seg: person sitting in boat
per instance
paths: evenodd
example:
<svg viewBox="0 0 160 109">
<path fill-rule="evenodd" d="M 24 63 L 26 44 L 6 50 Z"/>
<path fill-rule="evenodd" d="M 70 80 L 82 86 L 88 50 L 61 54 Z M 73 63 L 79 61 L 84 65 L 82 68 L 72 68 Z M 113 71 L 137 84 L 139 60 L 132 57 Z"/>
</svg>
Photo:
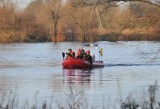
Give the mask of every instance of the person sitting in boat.
<svg viewBox="0 0 160 109">
<path fill-rule="evenodd" d="M 78 49 L 76 58 L 79 59 L 83 59 L 85 53 L 84 49 Z"/>
<path fill-rule="evenodd" d="M 66 59 L 71 58 L 75 58 L 75 53 L 76 52 L 72 51 L 72 49 L 68 49 L 68 53 L 66 53 L 67 55 Z"/>
<path fill-rule="evenodd" d="M 91 63 L 92 65 L 92 58 L 90 54 L 90 50 L 87 50 L 85 56 L 84 54 L 84 59 L 85 59 Z"/>
<path fill-rule="evenodd" d="M 76 54 L 76 58 L 80 56 L 81 52 L 81 49 L 78 49 Z"/>
</svg>

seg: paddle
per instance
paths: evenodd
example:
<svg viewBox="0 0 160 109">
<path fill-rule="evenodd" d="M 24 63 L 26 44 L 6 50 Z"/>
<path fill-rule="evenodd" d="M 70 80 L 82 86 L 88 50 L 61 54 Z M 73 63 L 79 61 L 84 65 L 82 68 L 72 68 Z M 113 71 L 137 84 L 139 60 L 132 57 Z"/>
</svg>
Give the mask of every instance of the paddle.
<svg viewBox="0 0 160 109">
<path fill-rule="evenodd" d="M 64 61 L 65 54 L 63 51 L 62 54 L 63 59 Z"/>
</svg>

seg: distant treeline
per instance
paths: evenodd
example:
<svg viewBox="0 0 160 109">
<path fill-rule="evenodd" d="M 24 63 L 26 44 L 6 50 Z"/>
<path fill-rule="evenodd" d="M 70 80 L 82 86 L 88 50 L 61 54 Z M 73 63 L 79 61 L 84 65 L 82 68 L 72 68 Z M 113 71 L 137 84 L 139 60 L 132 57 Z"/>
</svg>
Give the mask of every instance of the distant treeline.
<svg viewBox="0 0 160 109">
<path fill-rule="evenodd" d="M 55 42 L 66 41 L 78 41 L 87 42 L 87 41 L 91 42 L 104 40 L 113 41 L 118 41 L 120 40 L 125 41 L 152 40 L 156 41 L 160 41 L 160 6 L 144 2 L 130 2 L 96 3 L 93 4 L 89 2 L 85 3 L 80 3 L 72 2 L 75 0 L 68 0 L 65 2 L 62 0 L 35 0 L 30 3 L 25 9 L 21 10 L 16 3 L 13 3 L 12 0 L 0 0 L 0 42 L 44 42 L 51 41 Z"/>
</svg>

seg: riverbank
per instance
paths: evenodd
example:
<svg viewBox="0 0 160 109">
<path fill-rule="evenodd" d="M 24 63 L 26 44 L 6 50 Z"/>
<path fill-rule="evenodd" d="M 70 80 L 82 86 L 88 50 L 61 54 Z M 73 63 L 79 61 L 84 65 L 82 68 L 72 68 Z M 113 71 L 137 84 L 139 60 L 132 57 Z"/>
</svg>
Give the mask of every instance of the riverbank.
<svg viewBox="0 0 160 109">
<path fill-rule="evenodd" d="M 159 6 L 150 4 L 146 2 L 126 2 L 116 7 L 111 5 L 111 7 L 104 3 L 96 6 L 96 8 L 92 8 L 92 5 L 82 7 L 77 5 L 79 8 L 74 7 L 73 2 L 68 1 L 64 4 L 60 2 L 54 4 L 53 1 L 48 1 L 44 2 L 40 0 L 36 0 L 31 2 L 23 11 L 19 10 L 13 2 L 9 0 L 8 2 L 4 1 L 0 7 L 0 43 L 25 42 L 50 42 L 79 41 L 84 42 L 107 41 L 139 41 L 143 40 L 152 41 L 160 41 L 160 19 L 159 21 L 160 15 L 160 10 Z"/>
<path fill-rule="evenodd" d="M 141 91 L 137 91 L 139 92 L 135 93 L 142 96 L 137 96 L 133 93 L 135 92 L 129 92 L 133 94 L 127 94 L 129 95 L 123 98 L 121 94 L 120 85 L 118 81 L 117 84 L 119 90 L 119 94 L 116 99 L 116 101 L 112 102 L 109 100 L 113 100 L 112 96 L 107 98 L 106 99 L 107 95 L 105 95 L 97 97 L 95 96 L 94 100 L 98 99 L 98 102 L 91 102 L 87 97 L 86 91 L 85 93 L 83 89 L 76 88 L 78 87 L 76 85 L 72 85 L 67 88 L 63 95 L 64 95 L 63 98 L 60 98 L 56 99 L 58 95 L 54 95 L 50 96 L 46 99 L 39 99 L 39 97 L 38 96 L 40 91 L 35 92 L 35 94 L 33 97 L 33 98 L 28 99 L 23 102 L 21 101 L 19 101 L 18 94 L 18 93 L 11 91 L 13 92 L 1 92 L 0 95 L 0 109 L 140 109 L 152 109 L 159 108 L 159 102 L 160 102 L 158 98 L 158 85 L 156 80 L 154 84 L 149 86 L 148 91 L 147 90 L 143 90 L 143 94 L 138 94 L 142 92 Z"/>
</svg>

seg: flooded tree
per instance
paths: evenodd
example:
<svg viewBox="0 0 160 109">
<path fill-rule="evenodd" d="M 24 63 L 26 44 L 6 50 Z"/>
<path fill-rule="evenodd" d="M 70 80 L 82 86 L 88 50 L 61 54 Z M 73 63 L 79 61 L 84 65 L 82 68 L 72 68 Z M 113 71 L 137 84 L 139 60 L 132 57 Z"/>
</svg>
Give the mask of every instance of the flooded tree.
<svg viewBox="0 0 160 109">
<path fill-rule="evenodd" d="M 73 5 L 71 1 L 70 4 L 67 5 L 71 5 L 69 7 L 69 14 L 72 18 L 73 20 L 80 30 L 81 36 L 81 41 L 86 42 L 86 31 L 87 23 L 84 21 L 86 20 L 85 17 L 86 17 L 85 12 L 86 10 L 83 8 L 78 8 L 78 7 Z"/>
<path fill-rule="evenodd" d="M 57 38 L 59 33 L 58 31 L 59 21 L 62 16 L 61 12 L 62 14 L 62 4 L 63 4 L 62 0 L 45 0 L 45 4 L 46 6 L 45 7 L 47 8 L 45 8 L 49 16 L 49 17 L 51 20 L 52 21 L 50 29 L 50 34 L 52 38 L 50 39 L 53 40 L 55 42 L 57 42 Z"/>
<path fill-rule="evenodd" d="M 17 2 L 13 2 L 10 0 L 1 0 L 0 3 L 1 4 L 0 9 L 0 16 L 1 14 L 0 23 L 0 31 L 1 35 L 0 38 L 0 42 L 8 42 L 17 41 L 17 37 L 14 37 L 14 34 L 18 33 L 18 31 L 20 20 L 18 15 L 16 11 L 17 6 Z"/>
<path fill-rule="evenodd" d="M 0 29 L 1 34 L 0 39 L 1 42 L 16 42 L 25 41 L 29 42 L 46 41 L 55 41 L 53 42 L 62 41 L 72 41 L 76 40 L 84 42 L 89 41 L 108 40 L 112 41 L 123 40 L 160 40 L 159 35 L 159 16 L 160 11 L 159 4 L 158 0 L 156 0 L 153 2 L 149 1 L 135 0 L 131 0 L 127 1 L 123 0 L 119 1 L 120 0 L 69 0 L 65 1 L 61 0 L 37 0 L 33 1 L 22 11 L 20 11 L 17 5 L 17 2 L 9 0 L 0 0 L 0 15 L 2 16 L 0 19 L 1 26 Z"/>
<path fill-rule="evenodd" d="M 22 17 L 23 21 L 23 30 L 25 34 L 25 38 L 24 40 L 28 42 L 37 42 L 37 41 L 41 42 L 45 42 L 50 40 L 49 34 L 48 17 L 43 8 L 44 6 L 44 4 L 42 0 L 36 0 L 32 2 L 25 8 L 25 10 L 23 12 L 23 19 Z"/>
</svg>

